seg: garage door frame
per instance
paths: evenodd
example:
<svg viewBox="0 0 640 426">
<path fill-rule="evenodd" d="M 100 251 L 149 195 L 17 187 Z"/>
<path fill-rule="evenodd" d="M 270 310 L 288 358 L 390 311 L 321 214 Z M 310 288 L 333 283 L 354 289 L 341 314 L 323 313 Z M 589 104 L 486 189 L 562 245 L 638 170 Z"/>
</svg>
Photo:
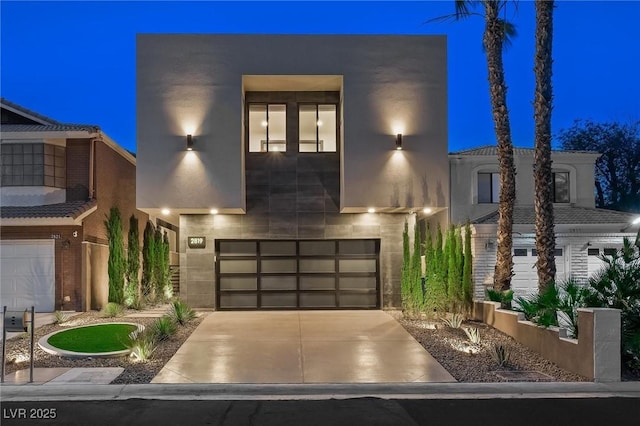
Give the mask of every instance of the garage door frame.
<svg viewBox="0 0 640 426">
<path fill-rule="evenodd" d="M 380 239 L 327 239 L 323 240 L 303 239 L 218 239 L 215 243 L 215 298 L 215 310 L 330 310 L 353 309 L 381 309 L 380 254 Z M 256 276 L 256 288 L 245 290 L 221 290 L 221 278 L 230 277 L 251 277 Z M 220 263 L 224 260 L 256 260 L 256 272 L 221 273 Z M 306 242 L 321 242 L 326 243 L 333 242 L 335 246 L 334 255 L 302 255 L 300 249 L 300 244 Z M 335 272 L 301 272 L 300 261 L 306 259 L 327 260 L 332 259 L 335 263 Z M 340 260 L 375 260 L 375 272 L 340 272 Z M 256 295 L 256 306 L 246 307 L 235 307 L 221 306 L 222 295 L 237 294 Z M 261 270 L 262 260 L 296 260 L 296 272 L 282 272 L 268 273 Z M 256 255 L 236 255 L 232 256 L 221 253 L 221 243 L 256 243 Z M 262 288 L 262 278 L 270 276 L 283 277 L 295 277 L 295 289 L 288 289 L 282 290 L 272 289 L 266 290 Z M 301 289 L 301 280 L 305 277 L 333 277 L 335 281 L 335 289 Z M 346 254 L 340 252 L 340 242 L 365 242 L 374 243 L 374 254 Z M 281 255 L 263 255 L 261 251 L 262 243 L 271 243 L 273 242 L 295 244 L 295 254 Z M 263 306 L 262 295 L 287 294 L 296 294 L 296 306 Z M 301 295 L 318 294 L 328 295 L 333 293 L 335 298 L 335 306 L 302 306 Z M 375 289 L 358 289 L 341 287 L 341 281 L 350 278 L 375 278 Z M 348 305 L 341 302 L 341 296 L 374 296 L 376 302 L 367 306 Z"/>
</svg>

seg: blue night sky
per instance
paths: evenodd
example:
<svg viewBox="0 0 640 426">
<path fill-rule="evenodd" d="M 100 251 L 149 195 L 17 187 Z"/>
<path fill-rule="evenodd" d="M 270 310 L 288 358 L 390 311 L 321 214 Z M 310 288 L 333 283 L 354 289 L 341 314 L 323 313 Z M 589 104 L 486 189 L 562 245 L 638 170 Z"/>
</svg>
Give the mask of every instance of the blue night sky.
<svg viewBox="0 0 640 426">
<path fill-rule="evenodd" d="M 55 119 L 66 122 L 97 124 L 112 138 L 127 149 L 135 151 L 135 78 L 136 33 L 247 33 L 270 34 L 444 34 L 448 35 L 449 109 L 449 151 L 495 143 L 489 100 L 485 58 L 481 45 L 483 23 L 480 17 L 472 17 L 463 22 L 423 24 L 427 20 L 452 13 L 454 1 L 392 2 L 174 2 L 155 1 L 135 2 L 39 2 L 2 0 L 0 4 L 1 22 L 1 95 L 7 99 Z M 640 119 L 640 2 L 586 1 L 557 1 L 554 25 L 554 132 L 570 126 L 577 118 L 589 118 L 598 121 Z M 517 9 L 510 7 L 508 14 L 520 33 L 505 54 L 506 77 L 509 88 L 508 97 L 514 145 L 533 147 L 533 113 L 531 103 L 533 97 L 534 7 L 531 1 L 519 1 Z"/>
</svg>

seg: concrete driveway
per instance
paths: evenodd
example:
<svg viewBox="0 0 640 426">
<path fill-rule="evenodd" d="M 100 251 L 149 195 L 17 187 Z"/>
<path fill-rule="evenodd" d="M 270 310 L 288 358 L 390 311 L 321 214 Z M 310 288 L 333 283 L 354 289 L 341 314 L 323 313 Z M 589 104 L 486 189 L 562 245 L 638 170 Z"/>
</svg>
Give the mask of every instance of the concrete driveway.
<svg viewBox="0 0 640 426">
<path fill-rule="evenodd" d="M 259 312 L 213 312 L 204 320 L 154 379 L 151 383 L 395 383 L 418 382 L 455 382 L 454 378 L 396 321 L 384 311 L 263 311 Z"/>
</svg>

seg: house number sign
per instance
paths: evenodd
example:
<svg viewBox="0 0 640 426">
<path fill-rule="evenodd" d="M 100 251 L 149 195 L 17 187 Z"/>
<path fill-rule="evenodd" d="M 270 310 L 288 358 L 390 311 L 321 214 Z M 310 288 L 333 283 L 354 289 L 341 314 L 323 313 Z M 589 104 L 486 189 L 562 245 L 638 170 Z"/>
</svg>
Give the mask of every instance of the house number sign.
<svg viewBox="0 0 640 426">
<path fill-rule="evenodd" d="M 188 236 L 188 247 L 194 249 L 201 249 L 206 247 L 206 237 L 198 237 L 194 236 L 194 237 L 190 236 L 189 238 Z"/>
</svg>

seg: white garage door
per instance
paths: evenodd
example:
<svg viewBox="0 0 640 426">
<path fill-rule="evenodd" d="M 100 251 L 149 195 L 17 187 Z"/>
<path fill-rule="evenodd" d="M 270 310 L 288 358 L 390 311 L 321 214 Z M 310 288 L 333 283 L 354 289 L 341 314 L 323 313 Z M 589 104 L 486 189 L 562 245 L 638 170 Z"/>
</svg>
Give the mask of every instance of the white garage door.
<svg viewBox="0 0 640 426">
<path fill-rule="evenodd" d="M 37 312 L 54 312 L 55 284 L 55 263 L 54 240 L 5 240 L 0 243 L 0 258 L 1 304 L 9 309 L 22 309 L 34 306 Z"/>
<path fill-rule="evenodd" d="M 515 296 L 523 296 L 537 293 L 538 289 L 538 281 L 537 270 L 535 265 L 537 260 L 537 254 L 535 248 L 515 248 L 513 256 L 514 269 L 513 267 L 514 276 L 512 277 L 511 286 L 514 291 Z M 556 280 L 559 282 L 565 279 L 566 275 L 565 260 L 565 250 L 562 248 L 557 248 L 555 252 L 556 270 Z"/>
<path fill-rule="evenodd" d="M 588 276 L 591 277 L 597 273 L 606 263 L 601 260 L 600 255 L 611 256 L 617 252 L 618 248 L 608 247 L 610 248 L 588 248 Z"/>
</svg>

